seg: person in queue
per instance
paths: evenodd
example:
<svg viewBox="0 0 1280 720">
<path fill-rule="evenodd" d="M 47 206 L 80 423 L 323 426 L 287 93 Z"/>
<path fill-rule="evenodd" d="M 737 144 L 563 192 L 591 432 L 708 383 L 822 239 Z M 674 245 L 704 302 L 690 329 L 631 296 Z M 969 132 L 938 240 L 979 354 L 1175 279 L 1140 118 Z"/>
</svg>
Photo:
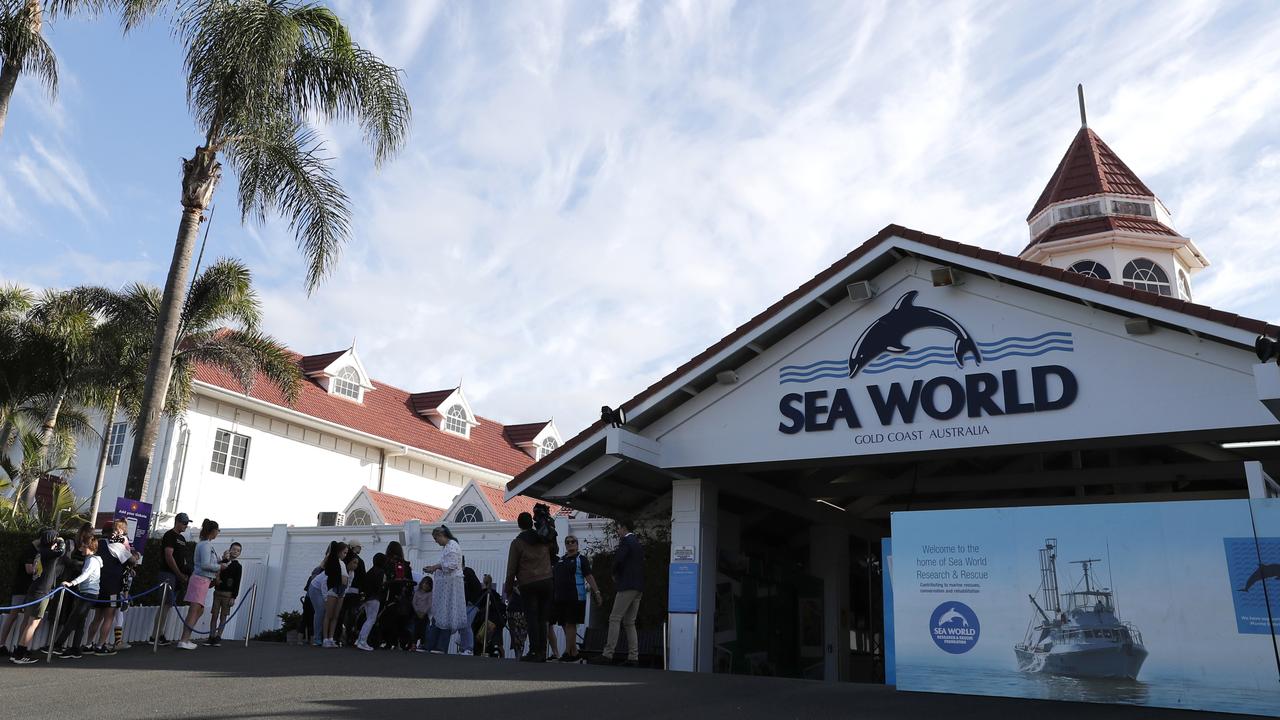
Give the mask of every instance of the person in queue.
<svg viewBox="0 0 1280 720">
<path fill-rule="evenodd" d="M 16 607 L 24 603 L 33 580 L 37 573 L 39 553 L 39 537 L 22 545 L 15 562 L 10 591 L 9 605 Z M 8 645 L 11 634 L 16 643 L 21 636 L 22 618 L 26 617 L 22 609 L 14 609 L 4 614 L 0 627 L 0 656 L 9 657 Z"/>
<path fill-rule="evenodd" d="M 334 635 L 336 641 L 341 647 L 350 644 L 356 639 L 359 628 L 357 621 L 360 610 L 363 604 L 361 588 L 367 569 L 366 564 L 361 556 L 362 546 L 358 540 L 353 540 L 348 543 L 348 556 L 346 561 L 349 566 L 350 581 L 344 591 Z"/>
<path fill-rule="evenodd" d="M 69 589 L 74 589 L 78 596 L 72 597 L 72 609 L 66 621 L 60 625 L 58 635 L 54 643 L 54 653 L 66 659 L 79 659 L 84 655 L 85 625 L 89 612 L 99 593 L 103 560 L 97 553 L 99 542 L 90 526 L 90 534 L 77 551 L 82 555 L 80 572 L 72 578 L 63 582 L 62 586 Z M 67 644 L 69 638 L 71 643 Z"/>
<path fill-rule="evenodd" d="M 141 558 L 132 548 L 128 539 L 128 522 L 118 518 L 109 525 L 98 545 L 98 554 L 102 560 L 98 601 L 95 607 L 95 614 L 88 631 L 88 639 L 90 646 L 85 652 L 107 656 L 116 654 L 112 640 L 115 617 L 124 597 L 124 585 L 127 569 L 138 564 Z"/>
<path fill-rule="evenodd" d="M 68 550 L 68 543 L 61 538 L 53 528 L 44 528 L 40 533 L 36 543 L 38 572 L 31 584 L 24 602 L 35 603 L 25 608 L 23 622 L 19 629 L 18 644 L 10 658 L 11 663 L 22 665 L 35 663 L 39 660 L 27 650 L 33 641 L 37 630 L 48 611 L 50 598 L 46 597 L 53 589 L 60 577 L 64 557 Z"/>
<path fill-rule="evenodd" d="M 529 638 L 529 652 L 520 659 L 529 662 L 546 662 L 547 646 L 547 632 L 552 590 L 552 575 L 550 557 L 547 544 L 533 529 L 533 516 L 527 512 L 521 512 L 516 521 L 521 533 L 511 542 L 508 556 L 505 589 L 508 594 L 518 588 L 523 603 Z"/>
<path fill-rule="evenodd" d="M 403 549 L 399 541 L 390 541 L 385 549 L 387 579 L 386 606 L 381 613 L 382 619 L 379 624 L 381 638 L 387 646 L 409 649 L 412 645 L 410 636 L 413 613 L 411 600 L 415 584 L 411 565 L 405 558 Z"/>
<path fill-rule="evenodd" d="M 432 530 L 432 537 L 441 548 L 440 561 L 423 569 L 432 574 L 433 584 L 431 629 L 428 635 L 431 653 L 440 654 L 447 651 L 448 643 L 454 632 L 459 632 L 468 627 L 461 548 L 448 526 L 442 525 Z"/>
<path fill-rule="evenodd" d="M 353 582 L 359 585 L 359 592 L 364 598 L 363 606 L 364 620 L 355 643 L 355 647 L 363 651 L 371 651 L 375 649 L 367 642 L 377 620 L 385 589 L 386 575 L 385 569 L 386 561 L 385 553 L 375 553 L 372 559 L 372 564 L 366 571 L 362 577 Z"/>
<path fill-rule="evenodd" d="M 475 647 L 475 654 L 501 658 L 501 647 L 502 631 L 506 624 L 506 606 L 501 595 L 496 591 L 492 575 L 484 574 L 482 584 L 482 591 L 476 602 L 477 614 L 473 622 L 473 632 L 478 642 Z"/>
<path fill-rule="evenodd" d="M 433 589 L 433 580 L 431 575 L 424 575 L 415 590 L 412 600 L 414 615 L 413 627 L 411 633 L 414 645 L 414 650 L 418 652 L 427 652 L 431 649 L 430 640 L 435 635 L 430 632 Z"/>
<path fill-rule="evenodd" d="M 217 522 L 206 518 L 202 523 L 193 561 L 193 571 L 189 578 L 185 599 L 189 606 L 180 640 L 176 645 L 181 650 L 195 650 L 198 646 L 190 640 L 195 625 L 203 613 L 211 590 L 226 560 L 219 557 L 211 542 L 219 535 L 219 526 Z"/>
<path fill-rule="evenodd" d="M 553 570 L 553 581 L 554 615 L 564 631 L 566 648 L 559 661 L 575 663 L 582 662 L 577 645 L 577 627 L 585 622 L 586 601 L 589 593 L 597 605 L 601 602 L 601 595 L 595 580 L 589 559 L 579 551 L 579 541 L 575 536 L 569 535 L 564 538 L 565 553 Z"/>
<path fill-rule="evenodd" d="M 338 647 L 334 637 L 343 598 L 351 577 L 351 569 L 355 565 L 348 559 L 348 546 L 340 541 L 325 562 L 325 570 L 322 576 L 324 583 L 324 618 L 322 647 L 329 648 Z"/>
<path fill-rule="evenodd" d="M 162 540 L 162 569 L 157 575 L 157 580 L 161 583 L 168 583 L 169 589 L 162 598 L 159 613 L 165 617 L 169 605 L 176 606 L 185 595 L 187 582 L 191 573 L 191 561 L 185 533 L 190 524 L 190 518 L 184 511 L 175 515 L 173 527 L 164 533 Z M 162 624 L 158 641 L 158 645 L 167 645 L 171 642 L 165 637 Z"/>
<path fill-rule="evenodd" d="M 305 597 L 303 616 L 305 627 L 310 629 L 310 637 L 312 645 L 320 647 L 324 636 L 324 615 L 326 582 L 325 577 L 325 567 L 330 556 L 334 554 L 339 542 L 335 540 L 330 542 L 320 564 L 313 569 L 304 587 Z"/>
<path fill-rule="evenodd" d="M 222 567 L 218 575 L 214 591 L 214 596 L 210 611 L 210 636 L 206 644 L 212 647 L 220 646 L 222 633 L 229 618 L 239 592 L 243 569 L 238 559 L 242 551 L 242 545 L 238 542 L 233 542 L 222 556 Z"/>
</svg>

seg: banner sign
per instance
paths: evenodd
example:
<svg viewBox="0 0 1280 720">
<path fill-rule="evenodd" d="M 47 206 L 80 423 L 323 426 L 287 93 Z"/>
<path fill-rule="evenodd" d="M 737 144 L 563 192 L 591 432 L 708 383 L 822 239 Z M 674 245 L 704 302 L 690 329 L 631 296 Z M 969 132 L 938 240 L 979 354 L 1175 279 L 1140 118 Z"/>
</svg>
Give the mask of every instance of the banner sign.
<svg viewBox="0 0 1280 720">
<path fill-rule="evenodd" d="M 1140 705 L 1280 716 L 1280 668 L 1273 645 L 1280 622 L 1280 500 L 1242 500 L 1115 504 L 893 513 L 892 521 L 892 632 L 897 689 Z"/>
<path fill-rule="evenodd" d="M 119 497 L 116 503 L 114 519 L 125 519 L 129 525 L 128 533 L 133 549 L 140 554 L 144 553 L 151 523 L 152 509 L 152 504 L 124 497 Z"/>
</svg>

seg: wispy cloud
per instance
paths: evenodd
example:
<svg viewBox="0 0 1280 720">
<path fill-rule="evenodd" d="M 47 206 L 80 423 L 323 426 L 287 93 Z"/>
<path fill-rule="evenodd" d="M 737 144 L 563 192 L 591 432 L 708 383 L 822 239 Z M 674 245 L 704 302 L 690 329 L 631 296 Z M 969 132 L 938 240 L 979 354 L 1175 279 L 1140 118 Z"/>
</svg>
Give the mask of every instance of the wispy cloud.
<svg viewBox="0 0 1280 720">
<path fill-rule="evenodd" d="M 18 175 L 35 193 L 36 199 L 44 203 L 63 207 L 85 221 L 85 209 L 100 215 L 106 215 L 106 209 L 79 162 L 61 149 L 50 149 L 39 137 L 31 136 L 28 141 L 31 148 L 31 154 L 21 153 L 13 165 Z"/>
</svg>

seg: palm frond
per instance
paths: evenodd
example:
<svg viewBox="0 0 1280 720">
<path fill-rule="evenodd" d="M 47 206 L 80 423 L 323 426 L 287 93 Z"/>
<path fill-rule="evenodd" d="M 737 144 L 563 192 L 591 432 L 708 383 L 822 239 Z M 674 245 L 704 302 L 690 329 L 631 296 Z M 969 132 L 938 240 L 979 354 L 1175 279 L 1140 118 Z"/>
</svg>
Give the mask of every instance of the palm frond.
<svg viewBox="0 0 1280 720">
<path fill-rule="evenodd" d="M 229 323 L 235 323 L 247 328 L 257 327 L 261 320 L 261 309 L 258 297 L 252 286 L 252 274 L 248 266 L 240 260 L 228 258 L 220 258 L 210 265 L 193 280 L 183 312 L 179 333 L 179 339 Z"/>
<path fill-rule="evenodd" d="M 51 98 L 56 97 L 58 83 L 57 60 L 52 48 L 41 34 L 43 6 L 37 4 L 33 6 L 19 0 L 3 0 L 0 4 L 0 57 L 7 63 L 16 62 L 22 73 L 35 75 L 45 87 Z"/>
<path fill-rule="evenodd" d="M 309 292 L 314 290 L 333 267 L 341 247 L 349 237 L 350 208 L 348 198 L 324 157 L 318 154 L 320 147 L 313 132 L 294 123 L 283 127 L 260 128 L 260 132 L 237 139 L 228 149 L 228 156 L 241 178 L 240 203 L 243 217 L 264 218 L 268 209 L 276 209 L 288 218 L 300 249 L 308 263 L 306 285 Z"/>
</svg>

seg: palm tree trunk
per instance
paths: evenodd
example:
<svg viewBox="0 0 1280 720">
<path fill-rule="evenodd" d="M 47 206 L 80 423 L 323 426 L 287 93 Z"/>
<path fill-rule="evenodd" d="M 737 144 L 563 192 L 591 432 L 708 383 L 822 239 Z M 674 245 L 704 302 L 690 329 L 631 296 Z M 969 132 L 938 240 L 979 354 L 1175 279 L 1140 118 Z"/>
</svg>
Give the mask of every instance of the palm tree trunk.
<svg viewBox="0 0 1280 720">
<path fill-rule="evenodd" d="M 2 137 L 11 100 L 20 71 L 19 63 L 6 60 L 0 67 L 0 137 Z"/>
<path fill-rule="evenodd" d="M 59 388 L 50 405 L 47 409 L 38 436 L 38 454 L 33 465 L 24 457 L 24 465 L 40 474 L 45 470 L 48 447 L 52 440 L 61 407 L 64 403 L 70 387 L 64 383 Z M 36 503 L 38 484 L 40 476 L 32 478 L 26 478 L 27 482 L 23 491 L 22 505 L 27 508 L 33 509 Z"/>
<path fill-rule="evenodd" d="M 91 497 L 88 520 L 96 526 L 102 491 L 105 479 L 112 430 L 120 393 L 118 387 L 114 392 L 111 403 L 105 417 L 104 427 L 98 459 L 97 472 Z"/>
<path fill-rule="evenodd" d="M 182 203 L 183 209 L 174 252 L 163 295 L 149 360 L 148 370 L 126 483 L 126 497 L 142 500 L 147 490 L 154 450 L 171 374 L 174 352 L 187 292 L 190 265 L 204 211 L 209 204 L 222 172 L 214 150 L 204 146 L 197 148 L 193 157 L 183 162 Z"/>
</svg>

